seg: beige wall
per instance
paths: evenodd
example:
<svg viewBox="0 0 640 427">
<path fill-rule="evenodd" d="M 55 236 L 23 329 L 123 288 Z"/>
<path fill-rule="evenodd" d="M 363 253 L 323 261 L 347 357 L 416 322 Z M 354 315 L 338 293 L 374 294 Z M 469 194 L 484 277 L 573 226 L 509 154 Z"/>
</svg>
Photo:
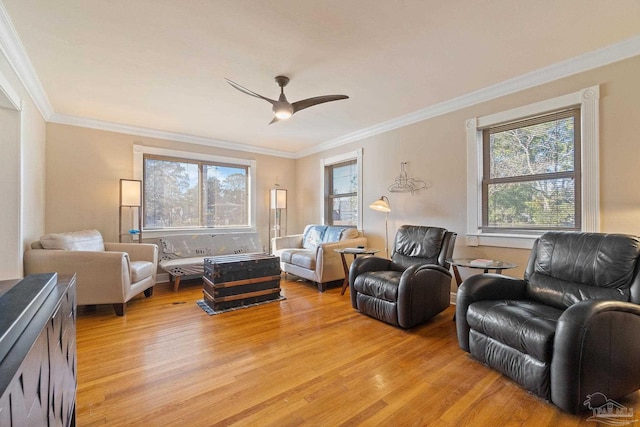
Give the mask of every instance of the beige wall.
<svg viewBox="0 0 640 427">
<path fill-rule="evenodd" d="M 454 255 L 511 260 L 519 264 L 519 268 L 504 272 L 520 278 L 529 254 L 528 250 L 487 247 L 467 247 L 465 243 L 466 223 L 466 136 L 465 121 L 470 118 L 487 115 L 577 91 L 583 88 L 599 84 L 601 92 L 600 109 L 600 183 L 601 231 L 640 234 L 640 187 L 637 173 L 640 163 L 640 56 L 630 59 L 583 73 L 414 124 L 298 160 L 296 165 L 299 213 L 298 226 L 318 221 L 321 213 L 319 202 L 321 189 L 317 186 L 320 170 L 320 159 L 363 147 L 364 202 L 366 206 L 384 194 L 389 197 L 392 209 L 389 219 L 389 239 L 393 239 L 397 227 L 403 224 L 416 224 L 442 226 L 459 233 Z M 413 194 L 405 193 L 389 193 L 387 189 L 399 172 L 402 161 L 409 162 L 407 170 L 410 176 L 431 182 L 432 187 Z M 373 247 L 384 248 L 384 214 L 364 208 L 363 228 Z"/>
<path fill-rule="evenodd" d="M 65 125 L 49 123 L 47 127 L 46 232 L 62 232 L 92 228 L 98 229 L 107 241 L 118 241 L 119 179 L 133 177 L 133 144 L 256 160 L 257 179 L 257 230 L 261 235 L 263 246 L 268 244 L 268 191 L 276 183 L 276 177 L 281 187 L 286 188 L 294 194 L 296 190 L 295 173 L 295 160 L 231 150 L 150 138 Z M 294 212 L 296 206 L 292 204 Z"/>
<path fill-rule="evenodd" d="M 23 253 L 29 242 L 44 232 L 44 209 L 45 199 L 44 186 L 45 164 L 45 121 L 4 56 L 0 55 L 0 71 L 2 90 L 10 93 L 20 107 L 20 109 L 0 108 L 0 193 L 2 197 L 0 204 L 0 237 L 2 241 L 0 248 L 0 280 L 23 277 L 23 269 L 22 265 Z M 10 107 L 3 92 L 2 105 Z"/>
</svg>

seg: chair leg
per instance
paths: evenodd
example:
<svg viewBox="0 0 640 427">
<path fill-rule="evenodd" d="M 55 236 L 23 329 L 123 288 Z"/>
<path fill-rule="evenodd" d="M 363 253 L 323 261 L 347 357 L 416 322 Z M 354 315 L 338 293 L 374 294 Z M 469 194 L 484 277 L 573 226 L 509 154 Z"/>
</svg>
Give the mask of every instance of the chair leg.
<svg viewBox="0 0 640 427">
<path fill-rule="evenodd" d="M 175 276 L 174 283 L 174 292 L 177 292 L 179 288 L 181 276 Z"/>
<path fill-rule="evenodd" d="M 117 316 L 124 316 L 126 304 L 124 303 L 115 303 L 114 302 L 113 307 Z"/>
<path fill-rule="evenodd" d="M 146 289 L 144 292 L 145 297 L 149 297 L 153 295 L 153 287 L 149 287 L 151 288 Z"/>
</svg>

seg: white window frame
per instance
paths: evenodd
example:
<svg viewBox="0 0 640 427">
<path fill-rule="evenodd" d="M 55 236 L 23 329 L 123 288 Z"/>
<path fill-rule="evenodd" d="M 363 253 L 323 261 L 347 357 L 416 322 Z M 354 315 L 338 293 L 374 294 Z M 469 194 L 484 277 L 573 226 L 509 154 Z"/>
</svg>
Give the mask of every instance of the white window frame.
<svg viewBox="0 0 640 427">
<path fill-rule="evenodd" d="M 248 177 L 249 187 L 248 192 L 249 214 L 249 226 L 227 227 L 178 228 L 164 229 L 143 230 L 145 237 L 159 237 L 172 234 L 179 234 L 187 232 L 195 234 L 202 233 L 211 233 L 213 229 L 216 233 L 221 234 L 239 232 L 256 232 L 256 178 L 257 174 L 256 169 L 256 160 L 250 159 L 243 159 L 192 152 L 146 146 L 134 144 L 133 149 L 133 178 L 143 180 L 144 159 L 144 155 L 147 154 L 191 160 L 197 160 L 231 164 L 242 166 L 248 166 Z"/>
<path fill-rule="evenodd" d="M 362 157 L 364 149 L 360 148 L 358 150 L 334 156 L 321 159 L 320 164 L 320 201 L 319 205 L 321 210 L 320 216 L 322 224 L 326 224 L 325 214 L 326 210 L 325 203 L 325 167 L 348 161 L 355 160 L 358 173 L 358 187 L 357 191 L 358 209 L 358 220 L 357 229 L 362 231 L 363 217 L 363 208 L 362 204 L 363 196 L 362 192 L 363 186 L 363 178 L 362 174 L 363 170 Z"/>
<path fill-rule="evenodd" d="M 582 181 L 581 190 L 582 231 L 598 232 L 600 228 L 599 202 L 599 86 L 597 85 L 573 93 L 486 116 L 466 120 L 467 148 L 467 229 L 466 242 L 467 246 L 493 246 L 530 249 L 535 239 L 541 234 L 487 233 L 482 231 L 482 172 L 483 168 L 482 129 L 562 109 L 579 106 L 581 118 L 581 164 Z"/>
</svg>

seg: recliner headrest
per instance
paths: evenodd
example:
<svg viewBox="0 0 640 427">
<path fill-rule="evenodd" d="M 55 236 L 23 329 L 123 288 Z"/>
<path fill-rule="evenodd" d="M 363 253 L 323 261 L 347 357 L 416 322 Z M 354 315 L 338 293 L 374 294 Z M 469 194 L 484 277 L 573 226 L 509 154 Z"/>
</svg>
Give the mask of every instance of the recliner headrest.
<svg viewBox="0 0 640 427">
<path fill-rule="evenodd" d="M 629 288 L 636 266 L 636 262 L 640 254 L 640 237 L 619 234 L 564 232 L 547 232 L 540 237 L 531 256 L 536 256 L 532 271 L 526 271 L 525 280 L 534 273 L 541 274 L 568 282 L 588 284 L 592 286 L 608 288 Z"/>
<path fill-rule="evenodd" d="M 399 254 L 404 256 L 425 258 L 428 259 L 437 259 L 440 253 L 445 235 L 446 229 L 438 227 L 403 225 L 398 229 L 395 240 L 394 249 L 394 254 Z"/>
</svg>

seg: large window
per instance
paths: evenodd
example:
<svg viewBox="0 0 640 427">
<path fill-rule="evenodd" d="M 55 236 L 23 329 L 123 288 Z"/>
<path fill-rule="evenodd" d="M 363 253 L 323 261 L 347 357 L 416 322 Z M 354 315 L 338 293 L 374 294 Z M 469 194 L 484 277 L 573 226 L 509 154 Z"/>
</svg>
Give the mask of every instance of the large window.
<svg viewBox="0 0 640 427">
<path fill-rule="evenodd" d="M 145 231 L 180 229 L 215 228 L 220 229 L 244 229 L 253 225 L 253 219 L 251 189 L 253 185 L 252 170 L 253 161 L 220 157 L 137 146 L 138 150 L 134 152 L 134 157 L 138 156 L 139 167 L 144 190 L 143 213 L 143 227 Z"/>
<path fill-rule="evenodd" d="M 580 112 L 578 108 L 484 129 L 483 133 L 482 228 L 486 231 L 580 230 Z"/>
<path fill-rule="evenodd" d="M 347 153 L 329 158 L 322 159 L 322 191 L 323 220 L 324 224 L 351 226 L 361 229 L 362 213 L 362 148 L 354 152 Z"/>
<path fill-rule="evenodd" d="M 594 86 L 574 93 L 482 117 L 467 120 L 467 228 L 466 245 L 471 246 L 484 245 L 523 248 L 530 248 L 535 238 L 547 230 L 599 231 L 599 186 L 598 145 L 599 125 L 598 116 L 599 86 Z"/>
</svg>

